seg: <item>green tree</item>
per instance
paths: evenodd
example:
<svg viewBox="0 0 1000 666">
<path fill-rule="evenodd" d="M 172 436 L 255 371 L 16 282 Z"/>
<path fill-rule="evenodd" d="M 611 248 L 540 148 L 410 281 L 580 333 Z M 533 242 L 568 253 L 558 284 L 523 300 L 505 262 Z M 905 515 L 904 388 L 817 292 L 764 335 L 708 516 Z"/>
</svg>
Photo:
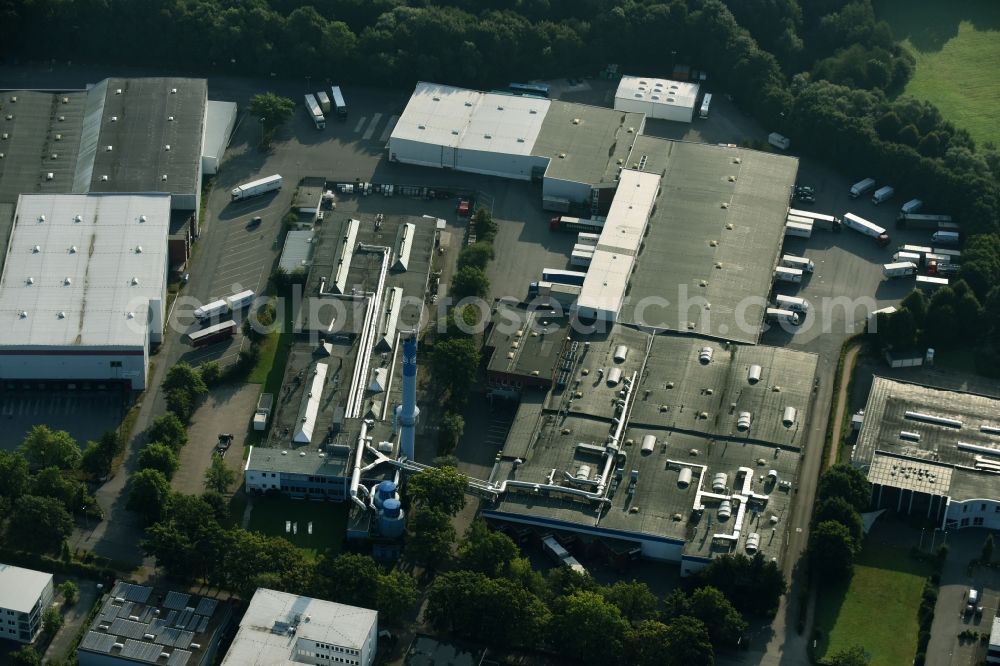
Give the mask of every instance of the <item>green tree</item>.
<svg viewBox="0 0 1000 666">
<path fill-rule="evenodd" d="M 171 497 L 161 520 L 146 529 L 145 538 L 139 545 L 145 554 L 156 558 L 157 564 L 171 576 L 180 580 L 192 580 L 203 578 L 218 582 L 222 576 L 216 571 L 223 557 L 225 535 L 209 504 L 198 496 L 176 494 Z"/>
<path fill-rule="evenodd" d="M 23 645 L 18 649 L 9 653 L 10 662 L 12 666 L 42 666 L 42 660 L 40 656 L 33 646 L 29 645 Z"/>
<path fill-rule="evenodd" d="M 265 130 L 270 131 L 285 123 L 293 114 L 295 106 L 292 100 L 272 92 L 268 92 L 254 95 L 250 100 L 247 109 L 250 117 L 263 124 Z"/>
<path fill-rule="evenodd" d="M 168 412 L 180 419 L 182 422 L 187 423 L 194 414 L 195 404 L 190 393 L 182 389 L 177 388 L 165 391 L 165 401 Z"/>
<path fill-rule="evenodd" d="M 144 469 L 136 472 L 132 477 L 126 508 L 138 514 L 147 525 L 155 523 L 163 516 L 171 497 L 169 481 L 161 471 L 154 469 Z"/>
<path fill-rule="evenodd" d="M 446 411 L 442 416 L 439 423 L 439 451 L 448 453 L 454 451 L 464 431 L 464 419 L 460 414 L 450 411 Z"/>
<path fill-rule="evenodd" d="M 200 376 L 205 385 L 209 387 L 218 384 L 222 379 L 223 375 L 220 364 L 214 361 L 209 361 L 200 365 L 199 370 Z"/>
<path fill-rule="evenodd" d="M 686 616 L 680 616 L 669 623 L 666 639 L 665 665 L 670 666 L 714 666 L 714 654 L 707 628 L 700 620 Z"/>
<path fill-rule="evenodd" d="M 477 241 L 491 243 L 498 231 L 498 226 L 487 209 L 483 208 L 478 208 L 474 214 L 472 220 L 472 224 L 477 236 Z"/>
<path fill-rule="evenodd" d="M 79 597 L 79 589 L 76 583 L 71 580 L 66 580 L 58 586 L 58 588 L 63 597 L 66 606 L 74 606 Z"/>
<path fill-rule="evenodd" d="M 860 513 L 868 509 L 871 494 L 870 485 L 863 473 L 852 465 L 843 463 L 839 463 L 831 467 L 821 475 L 817 489 L 817 498 L 821 501 L 831 497 L 842 497 Z"/>
<path fill-rule="evenodd" d="M 992 533 L 989 533 L 985 539 L 981 551 L 980 559 L 982 563 L 987 564 L 992 562 L 994 547 L 994 541 Z"/>
<path fill-rule="evenodd" d="M 867 666 L 870 662 L 864 648 L 859 645 L 856 645 L 851 647 L 840 650 L 827 659 L 827 663 L 831 666 Z"/>
<path fill-rule="evenodd" d="M 720 590 L 740 613 L 772 616 L 776 612 L 781 595 L 785 593 L 786 585 L 783 575 L 775 562 L 767 559 L 759 552 L 750 557 L 740 554 L 713 558 L 709 566 L 696 573 L 694 579 L 696 586 L 711 586 Z"/>
<path fill-rule="evenodd" d="M 667 625 L 655 620 L 645 620 L 628 632 L 626 640 L 626 652 L 628 656 L 628 663 L 637 666 L 662 666 L 669 657 L 669 646 L 667 641 L 669 630 Z"/>
<path fill-rule="evenodd" d="M 63 618 L 58 609 L 53 606 L 49 606 L 44 611 L 42 617 L 42 623 L 43 633 L 48 636 L 54 636 L 63 623 Z"/>
<path fill-rule="evenodd" d="M 608 664 L 617 663 L 623 652 L 625 638 L 629 628 L 619 609 L 596 592 L 578 591 L 556 600 L 549 626 L 550 643 L 560 654 L 586 664 Z"/>
<path fill-rule="evenodd" d="M 828 580 L 843 580 L 849 577 L 853 569 L 854 560 L 860 549 L 858 544 L 851 536 L 849 529 L 840 522 L 831 520 L 818 523 L 810 535 L 809 550 L 810 560 L 815 570 L 816 574 Z"/>
<path fill-rule="evenodd" d="M 437 342 L 434 347 L 432 354 L 432 363 L 434 378 L 439 384 L 450 392 L 452 396 L 465 396 L 473 383 L 480 363 L 480 354 L 475 341 L 469 338 L 457 338 Z"/>
<path fill-rule="evenodd" d="M 826 498 L 817 504 L 812 522 L 815 526 L 821 522 L 832 520 L 839 522 L 847 527 L 854 541 L 860 543 L 863 535 L 863 522 L 861 517 L 851 504 L 842 497 L 836 496 Z"/>
<path fill-rule="evenodd" d="M 104 448 L 99 441 L 89 441 L 82 454 L 81 465 L 81 470 L 93 479 L 101 479 L 107 476 L 110 472 L 114 457 L 113 453 Z"/>
<path fill-rule="evenodd" d="M 406 491 L 409 499 L 419 507 L 439 510 L 449 516 L 454 516 L 466 506 L 465 494 L 468 478 L 453 467 L 431 467 L 411 477 L 407 482 Z"/>
<path fill-rule="evenodd" d="M 409 521 L 409 535 L 406 542 L 405 550 L 407 558 L 415 564 L 432 572 L 449 559 L 456 535 L 449 516 L 438 508 L 422 508 L 411 514 Z"/>
<path fill-rule="evenodd" d="M 493 247 L 490 243 L 481 241 L 465 246 L 459 253 L 456 266 L 460 269 L 467 267 L 473 267 L 481 270 L 485 270 L 490 260 L 494 259 L 494 251 Z"/>
<path fill-rule="evenodd" d="M 617 607 L 626 621 L 634 625 L 649 620 L 657 619 L 657 599 L 645 583 L 634 580 L 630 582 L 619 581 L 609 586 L 602 588 L 600 592 L 605 599 Z"/>
<path fill-rule="evenodd" d="M 179 461 L 173 449 L 166 445 L 158 442 L 152 442 L 143 448 L 138 457 L 138 465 L 139 469 L 155 469 L 161 472 L 168 480 L 172 478 L 176 471 L 179 465 Z"/>
<path fill-rule="evenodd" d="M 229 488 L 236 482 L 236 473 L 226 465 L 225 461 L 221 456 L 214 455 L 210 465 L 205 474 L 205 486 L 207 490 L 213 490 L 220 493 L 227 493 Z"/>
<path fill-rule="evenodd" d="M 15 543 L 37 552 L 54 552 L 72 532 L 73 526 L 72 517 L 61 502 L 53 498 L 24 495 L 18 501 L 8 524 L 7 537 L 8 543 Z"/>
<path fill-rule="evenodd" d="M 208 389 L 200 373 L 189 364 L 182 362 L 172 366 L 168 371 L 162 385 L 163 390 L 168 392 L 172 390 L 182 390 L 189 394 L 195 400 L 207 394 Z"/>
<path fill-rule="evenodd" d="M 42 497 L 50 497 L 61 502 L 70 514 L 76 513 L 83 507 L 94 503 L 94 499 L 87 491 L 85 484 L 69 476 L 61 470 L 55 467 L 48 467 L 36 473 L 32 480 L 30 493 L 35 496 Z"/>
<path fill-rule="evenodd" d="M 722 645 L 735 646 L 738 642 L 747 628 L 747 624 L 740 614 L 719 590 L 713 587 L 702 587 L 695 590 L 690 597 L 691 616 L 701 620 L 707 629 L 713 645 L 718 646 Z"/>
<path fill-rule="evenodd" d="M 924 293 L 918 290 L 914 290 L 901 301 L 901 308 L 905 309 L 910 311 L 917 322 L 918 326 L 922 326 L 927 312 L 927 299 Z"/>
<path fill-rule="evenodd" d="M 317 574 L 321 584 L 325 584 L 326 593 L 331 600 L 351 605 L 377 609 L 383 619 L 390 623 L 398 620 L 417 600 L 417 586 L 413 577 L 397 568 L 386 574 L 370 556 L 352 553 L 343 553 L 334 558 L 324 558 L 317 564 Z"/>
<path fill-rule="evenodd" d="M 457 271 L 453 276 L 449 293 L 457 300 L 470 297 L 484 299 L 489 291 L 489 280 L 484 270 L 473 266 L 465 266 Z"/>
<path fill-rule="evenodd" d="M 518 556 L 518 547 L 509 537 L 502 533 L 491 531 L 482 519 L 473 521 L 466 533 L 465 538 L 458 548 L 458 564 L 459 568 L 485 574 L 492 577 L 504 575 L 511 562 Z"/>
<path fill-rule="evenodd" d="M 24 455 L 32 469 L 39 469 L 49 467 L 57 467 L 64 470 L 78 469 L 82 456 L 79 446 L 66 431 L 54 431 L 44 425 L 35 425 L 29 432 L 20 447 L 20 452 Z"/>
<path fill-rule="evenodd" d="M 0 498 L 4 498 L 10 503 L 14 502 L 28 491 L 30 482 L 29 469 L 27 459 L 21 454 L 16 452 L 0 451 L 0 477 L 3 481 L 0 485 Z"/>
<path fill-rule="evenodd" d="M 175 414 L 169 413 L 160 416 L 154 419 L 148 431 L 147 436 L 148 441 L 162 443 L 172 448 L 175 452 L 179 452 L 182 447 L 186 445 L 188 441 L 188 437 L 185 426 L 182 422 Z"/>
</svg>

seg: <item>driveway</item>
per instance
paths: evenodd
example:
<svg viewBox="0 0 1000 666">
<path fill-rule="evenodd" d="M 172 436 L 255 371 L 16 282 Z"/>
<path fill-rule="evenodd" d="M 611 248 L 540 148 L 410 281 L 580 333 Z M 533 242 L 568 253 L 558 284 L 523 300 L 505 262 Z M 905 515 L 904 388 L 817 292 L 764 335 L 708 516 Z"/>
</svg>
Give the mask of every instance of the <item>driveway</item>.
<svg viewBox="0 0 1000 666">
<path fill-rule="evenodd" d="M 67 658 L 75 640 L 100 595 L 95 581 L 73 577 L 56 576 L 54 582 L 57 586 L 68 579 L 76 583 L 79 589 L 79 596 L 77 602 L 64 613 L 64 620 L 62 626 L 53 638 L 43 656 L 46 661 L 53 661 Z"/>
</svg>

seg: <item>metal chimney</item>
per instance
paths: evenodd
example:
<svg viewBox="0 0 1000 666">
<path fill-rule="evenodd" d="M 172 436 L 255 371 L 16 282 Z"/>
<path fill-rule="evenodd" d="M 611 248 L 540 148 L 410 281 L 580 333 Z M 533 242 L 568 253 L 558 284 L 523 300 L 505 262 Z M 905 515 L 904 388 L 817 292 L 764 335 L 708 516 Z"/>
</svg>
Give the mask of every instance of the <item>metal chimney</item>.
<svg viewBox="0 0 1000 666">
<path fill-rule="evenodd" d="M 410 460 L 414 459 L 415 426 L 419 416 L 419 409 L 416 404 L 417 341 L 415 336 L 411 334 L 403 343 L 403 389 L 402 404 L 396 408 L 396 420 L 400 445 L 400 456 Z"/>
</svg>

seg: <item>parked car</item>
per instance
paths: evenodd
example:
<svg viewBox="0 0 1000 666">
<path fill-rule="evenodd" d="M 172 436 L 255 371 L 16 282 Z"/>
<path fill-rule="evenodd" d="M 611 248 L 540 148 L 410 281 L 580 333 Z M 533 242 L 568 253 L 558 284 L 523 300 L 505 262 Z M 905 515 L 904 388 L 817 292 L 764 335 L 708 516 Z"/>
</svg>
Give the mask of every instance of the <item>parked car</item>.
<svg viewBox="0 0 1000 666">
<path fill-rule="evenodd" d="M 256 216 L 252 218 L 248 224 L 248 228 L 254 228 L 258 226 L 262 223 L 262 216 Z"/>
</svg>

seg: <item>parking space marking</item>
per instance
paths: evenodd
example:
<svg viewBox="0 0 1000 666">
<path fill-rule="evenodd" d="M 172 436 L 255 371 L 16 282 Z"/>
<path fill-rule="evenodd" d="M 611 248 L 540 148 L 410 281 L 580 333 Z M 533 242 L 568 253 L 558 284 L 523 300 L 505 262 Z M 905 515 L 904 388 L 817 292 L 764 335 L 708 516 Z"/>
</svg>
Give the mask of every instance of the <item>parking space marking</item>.
<svg viewBox="0 0 1000 666">
<path fill-rule="evenodd" d="M 386 124 L 386 126 L 380 138 L 380 143 L 386 143 L 388 140 L 399 118 L 399 115 L 394 115 L 389 118 Z"/>
<path fill-rule="evenodd" d="M 377 125 L 382 116 L 382 113 L 376 113 L 373 117 L 369 125 L 362 138 L 365 140 L 370 140 L 373 135 Z"/>
<path fill-rule="evenodd" d="M 231 244 L 227 242 L 228 250 L 227 254 L 231 254 L 236 251 L 248 246 L 255 246 L 260 245 L 260 238 L 250 238 L 237 242 Z"/>
<path fill-rule="evenodd" d="M 367 119 L 367 117 L 361 117 L 358 122 L 354 130 L 355 133 L 360 133 L 362 128 L 364 125 Z"/>
</svg>

